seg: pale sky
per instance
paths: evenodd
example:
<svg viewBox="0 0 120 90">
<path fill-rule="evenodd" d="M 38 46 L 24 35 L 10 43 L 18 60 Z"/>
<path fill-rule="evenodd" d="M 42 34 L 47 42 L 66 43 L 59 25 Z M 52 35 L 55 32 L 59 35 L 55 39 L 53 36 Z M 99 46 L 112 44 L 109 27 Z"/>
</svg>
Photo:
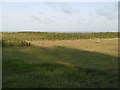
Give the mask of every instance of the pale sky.
<svg viewBox="0 0 120 90">
<path fill-rule="evenodd" d="M 118 30 L 118 2 L 112 2 L 114 0 L 112 0 L 109 2 L 15 2 L 15 0 L 12 2 L 5 0 L 4 1 L 0 7 L 1 9 L 0 9 L 2 17 L 1 16 L 0 19 L 2 18 L 2 21 L 0 25 L 0 30 L 5 31 L 34 31 L 61 32 L 104 32 L 102 31 L 117 32 Z"/>
</svg>

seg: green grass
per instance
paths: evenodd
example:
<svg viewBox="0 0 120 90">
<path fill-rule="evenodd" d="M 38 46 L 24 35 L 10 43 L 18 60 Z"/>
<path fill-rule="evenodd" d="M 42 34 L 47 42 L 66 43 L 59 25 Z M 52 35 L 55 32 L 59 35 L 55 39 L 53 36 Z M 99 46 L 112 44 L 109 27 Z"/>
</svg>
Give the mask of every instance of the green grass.
<svg viewBox="0 0 120 90">
<path fill-rule="evenodd" d="M 118 58 L 116 57 L 95 52 L 91 52 L 80 50 L 64 47 L 51 47 L 47 48 L 31 46 L 29 47 L 3 47 L 3 52 L 2 50 L 3 56 L 3 83 L 2 81 L 3 88 L 53 88 L 114 88 L 118 87 Z"/>
</svg>

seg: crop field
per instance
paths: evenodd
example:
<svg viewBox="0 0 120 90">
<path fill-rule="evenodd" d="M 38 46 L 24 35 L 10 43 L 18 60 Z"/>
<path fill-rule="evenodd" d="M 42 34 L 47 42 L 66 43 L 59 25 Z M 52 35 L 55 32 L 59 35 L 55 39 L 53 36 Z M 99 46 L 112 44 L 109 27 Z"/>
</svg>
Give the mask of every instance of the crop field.
<svg viewBox="0 0 120 90">
<path fill-rule="evenodd" d="M 80 33 L 68 33 L 70 34 L 64 33 L 37 33 L 39 32 L 32 33 L 34 32 L 28 33 L 22 32 L 20 33 L 2 33 L 2 38 L 0 42 L 2 43 L 2 74 L 3 78 L 2 82 L 3 88 L 118 88 L 118 65 L 119 53 L 120 53 L 118 45 L 119 38 L 118 33 L 85 33 L 86 34 Z"/>
</svg>

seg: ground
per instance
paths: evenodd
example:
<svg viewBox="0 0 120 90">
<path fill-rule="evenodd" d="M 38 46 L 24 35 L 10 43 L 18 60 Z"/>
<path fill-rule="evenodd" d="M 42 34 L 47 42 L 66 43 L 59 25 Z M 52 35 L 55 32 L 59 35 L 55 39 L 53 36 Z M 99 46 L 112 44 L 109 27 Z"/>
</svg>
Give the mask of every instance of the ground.
<svg viewBox="0 0 120 90">
<path fill-rule="evenodd" d="M 34 46 L 47 47 L 62 46 L 66 47 L 73 48 L 81 50 L 91 51 L 98 52 L 111 55 L 116 56 L 118 56 L 118 38 L 113 38 L 111 39 L 88 39 L 74 40 L 62 40 L 52 41 L 48 40 L 44 41 L 46 40 L 42 41 L 33 41 L 30 43 Z"/>
<path fill-rule="evenodd" d="M 99 88 L 103 88 L 118 87 L 118 41 L 117 37 L 112 39 L 91 39 L 71 40 L 62 40 L 52 41 L 48 40 L 40 41 L 32 41 L 31 44 L 33 46 L 25 47 L 3 47 L 3 88 L 40 88 L 44 87 L 51 88 Z"/>
</svg>

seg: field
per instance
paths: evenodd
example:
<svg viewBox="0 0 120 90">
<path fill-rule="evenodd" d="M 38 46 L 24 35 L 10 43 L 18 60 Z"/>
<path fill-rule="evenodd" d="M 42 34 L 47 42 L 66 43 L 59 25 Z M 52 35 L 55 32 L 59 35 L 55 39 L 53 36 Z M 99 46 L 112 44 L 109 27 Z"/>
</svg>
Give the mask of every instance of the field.
<svg viewBox="0 0 120 90">
<path fill-rule="evenodd" d="M 2 81 L 3 88 L 117 88 L 118 86 L 118 61 L 119 55 L 118 57 L 119 52 L 118 47 L 118 33 L 103 33 L 81 34 L 75 34 L 43 33 L 3 33 L 2 43 L 3 47 L 2 49 L 3 57 L 2 55 L 3 61 L 2 60 L 3 66 L 3 83 Z"/>
</svg>

